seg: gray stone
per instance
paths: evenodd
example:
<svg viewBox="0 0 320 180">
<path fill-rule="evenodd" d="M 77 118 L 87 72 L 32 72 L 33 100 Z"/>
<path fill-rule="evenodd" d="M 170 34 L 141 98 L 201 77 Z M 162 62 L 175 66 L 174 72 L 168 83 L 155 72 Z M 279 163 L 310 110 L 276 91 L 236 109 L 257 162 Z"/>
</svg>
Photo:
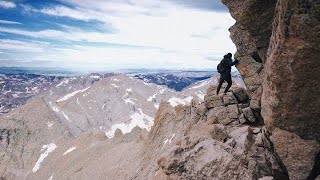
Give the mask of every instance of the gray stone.
<svg viewBox="0 0 320 180">
<path fill-rule="evenodd" d="M 249 106 L 248 108 L 242 109 L 244 115 L 246 119 L 247 119 L 251 122 L 255 122 L 255 117 L 251 108 Z"/>
<path fill-rule="evenodd" d="M 214 109 L 210 109 L 207 113 L 207 120 L 208 124 L 218 124 L 219 122 Z"/>
<path fill-rule="evenodd" d="M 262 133 L 258 133 L 260 134 L 257 134 L 255 141 L 255 145 L 258 146 L 264 147 L 263 146 Z"/>
<path fill-rule="evenodd" d="M 202 116 L 206 114 L 208 111 L 208 110 L 205 105 L 206 104 L 203 103 L 199 104 L 196 108 L 196 112 L 197 114 Z"/>
<path fill-rule="evenodd" d="M 233 138 L 231 138 L 225 142 L 225 144 L 231 146 L 229 147 L 234 147 L 236 143 L 235 139 Z"/>
<path fill-rule="evenodd" d="M 253 139 L 253 135 L 252 130 L 249 126 L 246 126 L 236 129 L 229 133 L 229 137 L 231 137 L 235 139 L 236 143 L 236 148 L 238 148 L 241 152 L 245 152 L 249 151 L 249 150 L 254 143 Z"/>
<path fill-rule="evenodd" d="M 256 111 L 260 111 L 261 109 L 261 100 L 253 99 L 250 101 L 250 108 Z"/>
<path fill-rule="evenodd" d="M 212 125 L 214 126 L 210 127 L 210 134 L 213 139 L 223 142 L 227 137 L 227 133 L 225 131 L 224 126 L 220 125 Z"/>
<path fill-rule="evenodd" d="M 272 135 L 270 138 L 273 143 L 275 150 L 279 156 L 286 167 L 289 175 L 290 179 L 297 180 L 306 179 L 311 172 L 313 168 L 317 154 L 320 150 L 320 144 L 315 140 L 306 140 L 301 138 L 297 135 L 291 132 L 279 129 L 280 128 L 276 128 L 272 131 Z"/>
<path fill-rule="evenodd" d="M 233 104 L 237 104 L 237 100 L 235 96 L 234 96 L 232 92 L 228 92 L 227 94 L 223 96 L 223 102 L 225 106 L 227 106 Z"/>
<path fill-rule="evenodd" d="M 235 88 L 233 92 L 233 93 L 239 102 L 244 103 L 248 101 L 249 99 L 249 98 L 245 89 L 243 88 Z"/>
<path fill-rule="evenodd" d="M 235 104 L 227 106 L 228 116 L 229 118 L 234 119 L 238 119 L 239 115 L 239 113 L 238 106 Z"/>
<path fill-rule="evenodd" d="M 226 107 L 222 106 L 223 107 L 218 107 L 214 108 L 214 116 L 215 116 L 217 117 L 219 121 L 224 119 L 228 118 L 228 112 Z"/>
<path fill-rule="evenodd" d="M 261 132 L 261 128 L 253 128 L 253 133 L 256 134 L 260 133 Z"/>
<path fill-rule="evenodd" d="M 217 86 L 215 85 L 210 85 L 208 89 L 207 88 L 207 93 L 205 93 L 209 96 L 216 95 L 216 90 Z"/>
<path fill-rule="evenodd" d="M 244 116 L 242 113 L 239 118 L 239 122 L 242 124 L 249 122 L 248 121 Z"/>
<path fill-rule="evenodd" d="M 224 105 L 222 100 L 220 96 L 218 95 L 210 95 L 212 96 L 207 95 L 204 97 L 205 105 L 208 109 L 216 107 L 222 106 Z"/>
</svg>

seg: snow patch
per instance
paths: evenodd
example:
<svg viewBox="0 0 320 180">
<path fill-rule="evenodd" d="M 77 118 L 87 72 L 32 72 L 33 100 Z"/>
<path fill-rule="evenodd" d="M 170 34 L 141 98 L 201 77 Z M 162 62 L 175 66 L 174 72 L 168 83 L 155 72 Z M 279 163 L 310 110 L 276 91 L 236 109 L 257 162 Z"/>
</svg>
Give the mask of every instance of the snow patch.
<svg viewBox="0 0 320 180">
<path fill-rule="evenodd" d="M 111 79 L 116 82 L 120 82 L 121 81 L 116 78 Z"/>
<path fill-rule="evenodd" d="M 53 178 L 53 173 L 49 178 L 48 180 L 52 180 Z"/>
<path fill-rule="evenodd" d="M 91 75 L 92 76 L 88 76 L 91 78 L 98 79 L 100 79 L 100 76 L 95 75 Z"/>
<path fill-rule="evenodd" d="M 43 146 L 41 152 L 44 151 L 40 156 L 32 170 L 33 174 L 34 173 L 39 170 L 39 169 L 41 165 L 41 164 L 46 157 L 57 148 L 56 144 L 52 143 L 51 143 L 47 145 L 45 145 Z"/>
<path fill-rule="evenodd" d="M 205 94 L 203 92 L 199 91 L 197 91 L 196 94 L 201 101 L 204 101 L 204 98 Z"/>
<path fill-rule="evenodd" d="M 47 127 L 49 128 L 53 126 L 54 124 L 54 123 L 50 121 L 46 123 Z"/>
<path fill-rule="evenodd" d="M 153 95 L 148 98 L 147 101 L 151 102 L 152 100 L 156 98 L 157 93 Z"/>
<path fill-rule="evenodd" d="M 65 151 L 63 155 L 65 155 L 75 150 L 76 148 L 77 147 L 73 147 L 71 148 L 70 148 L 66 151 Z"/>
<path fill-rule="evenodd" d="M 131 87 L 130 89 L 128 89 L 127 88 L 126 93 L 122 98 L 126 103 L 126 104 L 131 103 L 132 104 L 136 104 L 132 101 L 135 99 L 128 98 L 129 94 L 128 92 L 132 92 L 132 91 Z"/>
<path fill-rule="evenodd" d="M 167 101 L 171 104 L 170 105 L 174 107 L 180 104 L 183 105 L 189 104 L 192 100 L 194 98 L 191 96 L 189 96 L 183 99 L 178 98 L 174 97 L 171 98 Z"/>
<path fill-rule="evenodd" d="M 207 85 L 211 82 L 207 80 L 202 81 L 201 83 L 201 80 L 199 84 L 198 82 L 195 86 L 188 88 L 191 89 L 197 89 Z"/>
<path fill-rule="evenodd" d="M 54 103 L 50 102 L 49 102 L 49 105 L 51 109 L 55 112 L 60 112 L 60 109 L 56 106 L 52 104 Z"/>
<path fill-rule="evenodd" d="M 75 91 L 71 93 L 66 95 L 66 96 L 63 97 L 56 101 L 59 102 L 64 101 L 69 99 L 79 93 L 84 92 L 90 88 L 90 87 L 86 88 L 81 90 Z"/>
<path fill-rule="evenodd" d="M 56 87 L 63 86 L 61 85 L 68 84 L 69 83 L 69 79 L 64 79 L 64 80 L 60 82 L 60 83 L 56 85 Z"/>
<path fill-rule="evenodd" d="M 121 87 L 115 84 L 112 84 L 110 85 L 116 88 Z"/>
<path fill-rule="evenodd" d="M 175 135 L 174 133 L 170 139 L 166 139 L 163 143 L 164 143 L 163 146 L 165 146 L 168 142 L 168 144 L 172 144 L 171 143 Z"/>
<path fill-rule="evenodd" d="M 106 105 L 106 103 L 104 103 L 101 109 L 103 110 Z"/>
<path fill-rule="evenodd" d="M 164 88 L 161 88 L 159 91 L 160 94 L 162 94 L 168 89 Z"/>
<path fill-rule="evenodd" d="M 70 121 L 69 117 L 62 111 L 62 113 L 66 120 L 67 119 L 69 121 Z"/>
<path fill-rule="evenodd" d="M 135 113 L 130 116 L 131 120 L 130 124 L 120 123 L 122 124 L 116 124 L 112 125 L 111 129 L 107 132 L 106 131 L 106 135 L 108 138 L 112 138 L 113 137 L 116 130 L 119 129 L 121 130 L 123 134 L 130 133 L 134 127 L 138 126 L 143 129 L 147 129 L 149 132 L 153 124 L 154 119 L 151 117 L 143 113 L 141 109 L 139 107 L 138 111 L 140 111 Z"/>
</svg>

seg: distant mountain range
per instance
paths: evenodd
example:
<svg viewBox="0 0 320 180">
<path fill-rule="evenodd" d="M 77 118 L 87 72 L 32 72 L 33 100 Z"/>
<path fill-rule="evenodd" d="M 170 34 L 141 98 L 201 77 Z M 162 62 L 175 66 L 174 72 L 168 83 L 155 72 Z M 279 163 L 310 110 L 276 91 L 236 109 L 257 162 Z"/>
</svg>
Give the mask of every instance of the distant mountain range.
<svg viewBox="0 0 320 180">
<path fill-rule="evenodd" d="M 28 99 L 40 95 L 44 95 L 46 94 L 52 98 L 57 98 L 66 94 L 74 92 L 88 87 L 92 85 L 96 82 L 111 76 L 117 75 L 117 73 L 92 73 L 88 75 L 76 76 L 70 76 L 73 72 L 51 69 L 36 70 L 31 68 L 14 68 L 0 67 L 0 100 L 1 98 L 0 107 L 0 115 L 8 112 L 26 103 Z M 175 91 L 181 91 L 190 86 L 200 81 L 207 80 L 217 75 L 217 72 L 211 71 L 173 71 L 165 70 L 164 72 L 156 71 L 151 71 L 144 70 L 140 72 L 137 70 L 131 70 L 126 73 L 128 77 L 140 80 L 145 83 L 160 85 Z M 43 74 L 60 74 L 58 75 L 39 75 L 36 73 Z M 68 76 L 60 76 L 63 74 Z"/>
<path fill-rule="evenodd" d="M 79 73 L 77 72 L 72 71 L 68 70 L 64 70 L 60 68 L 44 68 L 26 67 L 0 67 L 0 74 L 33 74 L 37 75 L 56 76 L 72 76 L 79 75 Z"/>
</svg>

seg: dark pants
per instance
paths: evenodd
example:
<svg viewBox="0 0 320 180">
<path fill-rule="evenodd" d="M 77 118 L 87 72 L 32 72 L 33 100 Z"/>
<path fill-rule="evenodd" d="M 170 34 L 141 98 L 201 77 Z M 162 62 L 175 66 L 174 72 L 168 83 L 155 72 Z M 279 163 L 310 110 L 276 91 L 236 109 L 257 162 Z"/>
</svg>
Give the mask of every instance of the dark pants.
<svg viewBox="0 0 320 180">
<path fill-rule="evenodd" d="M 231 73 L 230 75 L 224 76 L 221 75 L 220 77 L 219 84 L 217 88 L 217 94 L 219 94 L 219 92 L 223 83 L 226 81 L 228 84 L 224 91 L 224 93 L 227 93 L 230 88 L 232 85 Z"/>
</svg>

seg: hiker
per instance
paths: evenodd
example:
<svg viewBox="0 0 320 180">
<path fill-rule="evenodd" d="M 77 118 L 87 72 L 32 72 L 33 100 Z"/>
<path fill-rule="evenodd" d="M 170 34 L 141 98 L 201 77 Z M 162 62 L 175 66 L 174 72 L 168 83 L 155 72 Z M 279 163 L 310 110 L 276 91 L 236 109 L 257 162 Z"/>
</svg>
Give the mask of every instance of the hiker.
<svg viewBox="0 0 320 180">
<path fill-rule="evenodd" d="M 224 82 L 226 81 L 228 84 L 224 91 L 224 94 L 226 94 L 231 86 L 232 85 L 231 72 L 231 66 L 235 65 L 240 62 L 236 58 L 234 62 L 232 59 L 232 55 L 233 54 L 229 53 L 225 55 L 224 56 L 224 57 L 219 64 L 218 63 L 217 69 L 220 74 L 220 78 L 218 87 L 217 88 L 217 94 L 218 96 L 221 87 Z"/>
</svg>

